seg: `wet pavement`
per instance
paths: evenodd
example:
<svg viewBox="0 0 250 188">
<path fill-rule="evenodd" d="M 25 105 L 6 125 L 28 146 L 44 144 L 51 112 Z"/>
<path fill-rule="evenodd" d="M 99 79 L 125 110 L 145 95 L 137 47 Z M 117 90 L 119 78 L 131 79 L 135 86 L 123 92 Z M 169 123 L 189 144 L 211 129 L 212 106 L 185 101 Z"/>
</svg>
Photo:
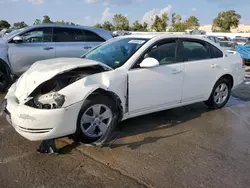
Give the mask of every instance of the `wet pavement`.
<svg viewBox="0 0 250 188">
<path fill-rule="evenodd" d="M 250 188 L 250 101 L 250 84 L 246 82 L 236 90 L 225 108 L 218 110 L 210 111 L 201 103 L 196 104 L 139 117 L 121 123 L 118 134 L 108 147 L 98 148 L 81 145 L 72 144 L 71 140 L 65 138 L 57 141 L 57 145 L 63 154 L 56 156 L 49 156 L 36 153 L 39 142 L 30 142 L 18 135 L 4 120 L 0 121 L 0 188 L 55 188 L 64 187 L 75 188 L 82 187 L 86 188 L 99 187 L 153 187 L 194 188 L 198 187 L 221 188 Z"/>
</svg>

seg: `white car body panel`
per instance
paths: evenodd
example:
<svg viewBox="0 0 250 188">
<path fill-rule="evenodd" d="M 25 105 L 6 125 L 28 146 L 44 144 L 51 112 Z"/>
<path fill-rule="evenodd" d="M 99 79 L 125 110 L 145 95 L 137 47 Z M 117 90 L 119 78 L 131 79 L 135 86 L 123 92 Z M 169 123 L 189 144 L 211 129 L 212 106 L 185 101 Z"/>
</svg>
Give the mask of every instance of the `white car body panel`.
<svg viewBox="0 0 250 188">
<path fill-rule="evenodd" d="M 7 99 L 7 109 L 11 116 L 11 123 L 15 128 L 19 134 L 30 140 L 44 140 L 73 134 L 76 130 L 76 123 L 79 112 L 86 98 L 99 88 L 113 93 L 120 99 L 123 112 L 122 120 L 137 116 L 172 108 L 206 100 L 208 99 L 215 83 L 222 76 L 227 74 L 232 76 L 234 81 L 234 88 L 244 80 L 244 69 L 242 66 L 240 55 L 236 54 L 231 54 L 227 53 L 219 47 L 224 53 L 224 57 L 222 58 L 198 61 L 194 62 L 182 62 L 150 68 L 132 69 L 131 68 L 139 57 L 153 44 L 161 39 L 176 38 L 198 38 L 193 36 L 177 35 L 158 35 L 160 36 L 139 35 L 138 38 L 151 39 L 129 58 L 123 66 L 113 70 L 108 66 L 99 62 L 85 59 L 75 58 L 61 58 L 37 62 L 14 84 L 10 88 L 5 98 Z M 65 96 L 65 101 L 62 107 L 58 109 L 39 109 L 27 106 L 25 102 L 29 99 L 29 95 L 41 84 L 59 74 L 81 67 L 89 67 L 97 65 L 104 67 L 107 71 L 90 75 L 83 78 L 61 89 L 58 93 Z M 200 39 L 214 45 L 210 40 L 200 38 Z M 137 37 L 138 36 L 132 35 L 119 38 Z"/>
</svg>

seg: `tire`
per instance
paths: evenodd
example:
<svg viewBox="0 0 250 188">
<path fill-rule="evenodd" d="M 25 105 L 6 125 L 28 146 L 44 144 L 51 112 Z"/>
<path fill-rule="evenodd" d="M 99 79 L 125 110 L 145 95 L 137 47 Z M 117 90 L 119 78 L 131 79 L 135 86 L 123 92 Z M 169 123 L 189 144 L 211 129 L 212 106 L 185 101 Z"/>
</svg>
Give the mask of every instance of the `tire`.
<svg viewBox="0 0 250 188">
<path fill-rule="evenodd" d="M 229 80 L 225 78 L 222 78 L 218 80 L 215 85 L 209 98 L 205 103 L 210 109 L 219 109 L 224 107 L 228 101 L 230 97 L 231 93 L 232 86 Z M 223 89 L 225 86 L 226 88 L 223 91 Z M 226 91 L 227 88 L 227 93 Z"/>
<path fill-rule="evenodd" d="M 9 77 L 4 71 L 0 70 L 0 93 L 2 93 L 6 92 L 10 84 L 10 78 Z"/>
<path fill-rule="evenodd" d="M 86 100 L 82 106 L 78 116 L 77 123 L 76 133 L 74 135 L 74 139 L 77 141 L 85 143 L 101 142 L 105 142 L 110 136 L 114 129 L 118 123 L 118 117 L 119 113 L 118 108 L 113 100 L 107 96 L 101 95 L 94 95 L 92 96 Z M 98 109 L 100 106 L 100 114 L 99 116 L 95 116 L 93 112 L 93 108 Z M 101 117 L 104 113 L 105 112 L 106 117 L 110 116 L 112 118 L 110 119 L 102 119 Z M 85 123 L 89 121 L 89 117 L 91 117 L 91 123 Z M 88 118 L 84 118 L 86 114 Z M 108 126 L 104 126 L 105 122 Z M 106 131 L 101 131 L 101 129 L 105 130 L 106 128 Z M 87 132 L 88 128 L 90 128 L 89 132 L 88 130 Z M 92 127 L 91 129 L 90 126 Z"/>
</svg>

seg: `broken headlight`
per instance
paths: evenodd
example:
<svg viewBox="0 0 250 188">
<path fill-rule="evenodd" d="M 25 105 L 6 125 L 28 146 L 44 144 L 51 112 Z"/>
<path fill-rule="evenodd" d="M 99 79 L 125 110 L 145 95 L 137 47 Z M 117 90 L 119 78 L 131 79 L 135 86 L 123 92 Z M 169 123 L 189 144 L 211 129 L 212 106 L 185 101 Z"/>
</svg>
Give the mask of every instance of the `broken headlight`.
<svg viewBox="0 0 250 188">
<path fill-rule="evenodd" d="M 65 96 L 60 94 L 56 92 L 52 92 L 50 93 L 49 93 L 35 97 L 34 99 L 34 103 L 37 108 L 44 109 L 54 109 L 62 107 L 65 101 Z"/>
</svg>

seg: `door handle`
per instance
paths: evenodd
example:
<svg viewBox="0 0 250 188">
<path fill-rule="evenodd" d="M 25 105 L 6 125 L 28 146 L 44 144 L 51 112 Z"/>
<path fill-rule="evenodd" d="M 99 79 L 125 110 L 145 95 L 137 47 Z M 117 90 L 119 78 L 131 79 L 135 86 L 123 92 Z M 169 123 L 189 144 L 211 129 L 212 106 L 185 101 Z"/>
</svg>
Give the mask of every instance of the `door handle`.
<svg viewBox="0 0 250 188">
<path fill-rule="evenodd" d="M 55 48 L 51 47 L 45 47 L 42 49 L 47 50 L 51 50 Z"/>
<path fill-rule="evenodd" d="M 89 46 L 85 46 L 82 48 L 87 49 L 91 49 L 93 47 Z"/>
<path fill-rule="evenodd" d="M 177 69 L 173 70 L 172 74 L 177 74 L 182 73 L 182 70 L 175 70 Z"/>
<path fill-rule="evenodd" d="M 216 68 L 221 67 L 217 64 L 213 64 L 209 66 L 212 68 Z"/>
</svg>

